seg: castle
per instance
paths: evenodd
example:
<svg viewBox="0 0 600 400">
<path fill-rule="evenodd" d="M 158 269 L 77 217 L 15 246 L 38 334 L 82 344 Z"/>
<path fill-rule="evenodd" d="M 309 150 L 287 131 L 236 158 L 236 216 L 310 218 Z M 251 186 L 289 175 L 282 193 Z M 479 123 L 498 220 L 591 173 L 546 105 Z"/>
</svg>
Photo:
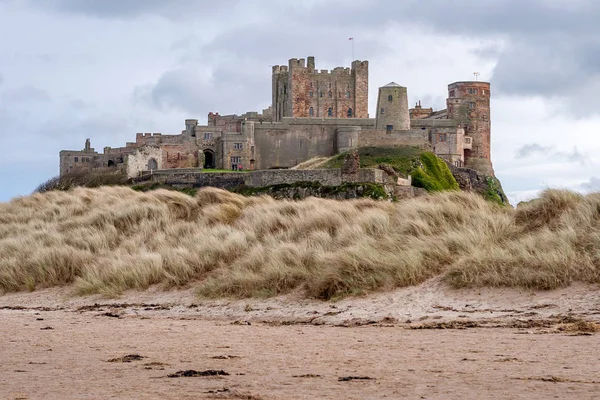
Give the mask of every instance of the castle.
<svg viewBox="0 0 600 400">
<path fill-rule="evenodd" d="M 290 59 L 288 65 L 272 66 L 272 105 L 261 113 L 249 112 L 242 115 L 225 115 L 209 112 L 207 125 L 199 125 L 196 119 L 185 120 L 185 129 L 179 134 L 137 133 L 135 141 L 118 148 L 105 147 L 102 153 L 95 152 L 87 138 L 83 151 L 64 150 L 60 152 L 60 175 L 102 168 L 121 168 L 130 177 L 137 177 L 149 171 L 189 168 L 203 169 L 254 170 L 288 168 L 314 157 L 330 156 L 359 147 L 376 146 L 417 146 L 431 151 L 454 166 L 472 168 L 483 174 L 493 175 L 490 153 L 490 84 L 486 82 L 455 82 L 448 86 L 447 109 L 437 111 L 422 107 L 419 101 L 413 109 L 408 106 L 407 88 L 393 82 L 379 88 L 375 119 L 368 116 L 368 61 L 354 61 L 350 68 L 338 67 L 330 71 L 316 69 L 314 57 L 305 59 Z"/>
</svg>

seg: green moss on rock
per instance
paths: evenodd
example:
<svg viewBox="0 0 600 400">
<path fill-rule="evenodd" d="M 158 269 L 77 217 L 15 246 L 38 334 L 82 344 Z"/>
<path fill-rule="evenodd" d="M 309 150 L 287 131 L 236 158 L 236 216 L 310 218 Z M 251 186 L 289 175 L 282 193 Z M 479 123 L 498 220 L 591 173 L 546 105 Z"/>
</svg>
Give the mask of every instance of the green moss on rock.
<svg viewBox="0 0 600 400">
<path fill-rule="evenodd" d="M 445 162 L 430 152 L 425 152 L 421 154 L 420 159 L 422 166 L 417 167 L 412 173 L 412 185 L 418 187 L 424 188 L 429 192 L 433 192 L 451 190 L 459 190 L 459 185 Z"/>
</svg>

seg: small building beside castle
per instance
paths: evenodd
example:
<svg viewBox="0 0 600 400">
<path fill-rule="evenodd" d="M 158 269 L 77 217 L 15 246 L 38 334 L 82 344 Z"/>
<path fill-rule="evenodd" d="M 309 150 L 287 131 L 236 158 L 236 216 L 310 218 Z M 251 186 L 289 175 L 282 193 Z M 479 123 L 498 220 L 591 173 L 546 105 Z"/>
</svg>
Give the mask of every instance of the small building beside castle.
<svg viewBox="0 0 600 400">
<path fill-rule="evenodd" d="M 435 111 L 431 108 L 423 108 L 419 101 L 413 109 L 408 106 L 407 88 L 393 82 L 379 88 L 376 114 L 371 118 L 368 113 L 368 61 L 354 61 L 350 68 L 340 67 L 330 70 L 316 70 L 314 56 L 307 59 L 290 59 L 287 66 L 274 66 L 272 73 L 272 105 L 260 113 L 250 112 L 240 115 L 222 115 L 210 111 L 206 125 L 199 125 L 196 119 L 185 120 L 185 129 L 178 134 L 166 135 L 159 133 L 137 133 L 135 141 L 118 148 L 105 147 L 102 153 L 96 152 L 87 138 L 84 150 L 64 150 L 60 152 L 60 175 L 103 168 L 121 168 L 130 177 L 137 177 L 149 171 L 184 168 L 246 170 L 289 168 L 314 157 L 326 157 L 360 147 L 375 146 L 415 146 L 429 150 L 455 166 L 472 168 L 483 174 L 493 175 L 490 153 L 490 84 L 486 82 L 456 82 L 448 85 L 447 109 Z"/>
</svg>

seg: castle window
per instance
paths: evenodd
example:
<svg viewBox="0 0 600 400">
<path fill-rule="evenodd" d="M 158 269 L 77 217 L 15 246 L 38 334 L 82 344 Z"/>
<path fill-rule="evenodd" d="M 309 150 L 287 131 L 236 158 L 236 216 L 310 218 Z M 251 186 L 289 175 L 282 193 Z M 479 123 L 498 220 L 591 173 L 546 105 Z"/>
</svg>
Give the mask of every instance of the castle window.
<svg viewBox="0 0 600 400">
<path fill-rule="evenodd" d="M 346 91 L 346 98 L 350 98 L 351 94 L 350 91 Z"/>
<path fill-rule="evenodd" d="M 322 89 L 319 93 L 319 97 L 323 97 L 323 92 Z"/>
<path fill-rule="evenodd" d="M 309 91 L 309 97 L 313 97 L 313 91 L 311 91 L 313 90 Z"/>
<path fill-rule="evenodd" d="M 469 109 L 474 110 L 475 108 L 475 102 L 470 102 L 469 105 Z"/>
<path fill-rule="evenodd" d="M 239 156 L 234 156 L 230 157 L 230 159 L 232 164 L 238 163 L 241 163 L 242 158 Z"/>
<path fill-rule="evenodd" d="M 313 83 L 311 80 L 310 84 L 310 88 L 313 88 Z"/>
<path fill-rule="evenodd" d="M 380 114 L 384 114 L 384 108 L 381 108 L 380 113 Z"/>
<path fill-rule="evenodd" d="M 309 116 L 312 117 L 314 116 L 314 109 L 315 108 L 311 107 L 309 109 Z"/>
<path fill-rule="evenodd" d="M 333 84 L 329 83 L 329 89 L 331 89 L 332 85 Z"/>
<path fill-rule="evenodd" d="M 438 141 L 441 142 L 446 142 L 446 135 L 445 133 L 443 134 L 439 134 Z"/>
<path fill-rule="evenodd" d="M 347 111 L 347 117 L 351 118 L 352 116 L 353 118 L 353 112 L 352 108 L 349 108 Z"/>
<path fill-rule="evenodd" d="M 328 97 L 332 98 L 332 92 L 331 89 L 328 93 Z"/>
<path fill-rule="evenodd" d="M 478 92 L 478 90 L 477 89 L 469 88 L 468 91 L 469 94 L 477 94 Z"/>
<path fill-rule="evenodd" d="M 74 157 L 74 162 L 78 162 L 78 157 Z"/>
<path fill-rule="evenodd" d="M 455 90 L 451 90 L 449 93 L 449 97 L 454 97 L 455 95 Z"/>
<path fill-rule="evenodd" d="M 329 107 L 327 112 L 329 117 L 333 116 L 333 112 L 332 107 Z"/>
<path fill-rule="evenodd" d="M 283 89 L 283 93 L 286 94 L 287 92 L 287 85 L 284 84 Z"/>
<path fill-rule="evenodd" d="M 388 101 L 391 102 L 393 101 L 393 96 L 392 95 L 388 95 Z"/>
<path fill-rule="evenodd" d="M 389 132 L 393 131 L 393 125 L 386 125 L 386 131 Z"/>
<path fill-rule="evenodd" d="M 234 143 L 234 149 L 237 150 L 242 150 L 243 148 L 243 143 Z"/>
<path fill-rule="evenodd" d="M 204 140 L 211 140 L 212 138 L 212 133 L 208 132 L 205 132 L 204 135 Z"/>
</svg>

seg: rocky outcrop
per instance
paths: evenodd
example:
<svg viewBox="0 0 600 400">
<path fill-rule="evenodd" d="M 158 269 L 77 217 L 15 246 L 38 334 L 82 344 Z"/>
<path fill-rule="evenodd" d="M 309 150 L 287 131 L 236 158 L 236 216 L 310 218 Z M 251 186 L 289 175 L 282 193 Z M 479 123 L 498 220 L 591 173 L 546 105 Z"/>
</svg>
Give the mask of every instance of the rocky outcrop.
<svg viewBox="0 0 600 400">
<path fill-rule="evenodd" d="M 478 193 L 488 200 L 504 205 L 510 205 L 509 201 L 502 188 L 500 181 L 495 176 L 483 174 L 473 169 L 457 167 L 448 163 L 449 168 L 462 191 L 473 192 Z"/>
</svg>

